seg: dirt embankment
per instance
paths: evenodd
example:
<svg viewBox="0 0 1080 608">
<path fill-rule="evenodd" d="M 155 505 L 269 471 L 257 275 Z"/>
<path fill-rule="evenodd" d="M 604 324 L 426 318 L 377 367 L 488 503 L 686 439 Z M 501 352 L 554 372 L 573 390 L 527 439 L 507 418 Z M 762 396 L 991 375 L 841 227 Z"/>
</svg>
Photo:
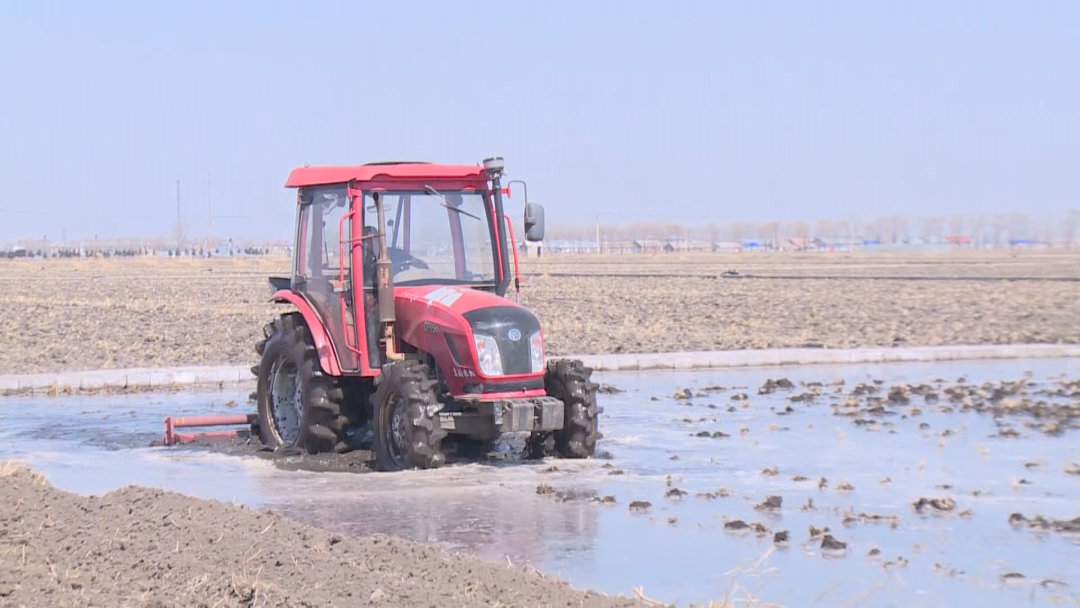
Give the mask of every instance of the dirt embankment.
<svg viewBox="0 0 1080 608">
<path fill-rule="evenodd" d="M 385 537 L 349 538 L 295 523 L 278 515 L 143 487 L 129 487 L 97 497 L 84 497 L 55 489 L 41 476 L 19 465 L 0 463 L 0 606 L 291 606 L 573 606 L 608 607 L 641 605 L 636 601 L 580 591 L 527 567 L 494 564 L 399 539 Z"/>
<path fill-rule="evenodd" d="M 522 293 L 522 303 L 536 312 L 544 326 L 549 355 L 800 347 L 836 348 L 1020 343 L 1080 343 L 1080 282 L 1057 281 L 1080 273 L 1080 255 L 1003 257 L 998 255 L 840 257 L 823 255 L 666 256 L 630 255 L 554 256 L 522 261 L 522 272 L 532 279 Z M 254 348 L 266 323 L 285 308 L 270 304 L 267 276 L 288 269 L 287 259 L 240 260 L 0 261 L 0 374 L 37 373 L 109 368 L 205 365 L 253 365 L 258 360 Z M 764 278 L 727 279 L 719 275 L 730 269 Z M 693 278 L 669 276 L 704 273 L 714 276 Z M 923 275 L 949 280 L 919 280 Z"/>
</svg>

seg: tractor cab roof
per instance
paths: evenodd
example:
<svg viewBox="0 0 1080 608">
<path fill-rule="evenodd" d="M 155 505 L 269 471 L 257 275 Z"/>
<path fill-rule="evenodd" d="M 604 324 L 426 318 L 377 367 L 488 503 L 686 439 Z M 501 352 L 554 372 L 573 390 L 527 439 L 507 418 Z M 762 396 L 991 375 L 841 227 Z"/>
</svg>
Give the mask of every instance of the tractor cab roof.
<svg viewBox="0 0 1080 608">
<path fill-rule="evenodd" d="M 379 180 L 450 180 L 475 182 L 486 181 L 487 175 L 483 167 L 478 165 L 448 165 L 423 162 L 401 161 L 375 162 L 350 166 L 305 166 L 294 169 L 290 174 L 285 184 L 285 188 L 293 188 L 353 182 L 369 182 Z"/>
</svg>

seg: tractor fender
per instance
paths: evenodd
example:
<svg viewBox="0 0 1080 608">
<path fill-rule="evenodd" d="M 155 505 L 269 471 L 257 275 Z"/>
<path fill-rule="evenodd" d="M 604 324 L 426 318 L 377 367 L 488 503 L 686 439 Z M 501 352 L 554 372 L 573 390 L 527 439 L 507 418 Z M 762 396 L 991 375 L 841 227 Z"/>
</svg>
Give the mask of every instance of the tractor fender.
<svg viewBox="0 0 1080 608">
<path fill-rule="evenodd" d="M 269 301 L 277 303 L 286 303 L 296 307 L 304 320 L 312 339 L 322 370 L 330 376 L 339 376 L 341 372 L 335 351 L 328 337 L 321 319 L 307 300 L 299 294 L 289 289 L 277 290 L 271 297 Z"/>
</svg>

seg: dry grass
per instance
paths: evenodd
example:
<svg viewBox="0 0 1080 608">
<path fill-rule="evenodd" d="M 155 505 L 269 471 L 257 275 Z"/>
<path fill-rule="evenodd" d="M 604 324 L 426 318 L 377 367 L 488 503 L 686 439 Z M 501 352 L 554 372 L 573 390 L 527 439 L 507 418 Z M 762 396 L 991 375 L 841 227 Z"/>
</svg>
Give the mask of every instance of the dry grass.
<svg viewBox="0 0 1080 608">
<path fill-rule="evenodd" d="M 795 254 L 559 256 L 522 260 L 522 272 L 532 278 L 521 301 L 537 313 L 545 327 L 549 355 L 816 346 L 838 347 L 1038 342 L 1080 343 L 1080 283 L 1045 280 L 984 280 L 995 277 L 1080 277 L 1080 254 L 958 252 L 923 256 L 880 254 Z M 0 262 L 0 374 L 146 366 L 232 364 L 252 364 L 263 325 L 283 308 L 268 303 L 267 275 L 287 273 L 288 259 L 190 260 L 149 259 Z M 744 274 L 795 277 L 777 278 L 626 277 L 619 274 L 719 275 L 730 268 Z M 966 277 L 962 280 L 880 279 L 884 277 Z M 561 277 L 557 273 L 591 275 Z"/>
</svg>

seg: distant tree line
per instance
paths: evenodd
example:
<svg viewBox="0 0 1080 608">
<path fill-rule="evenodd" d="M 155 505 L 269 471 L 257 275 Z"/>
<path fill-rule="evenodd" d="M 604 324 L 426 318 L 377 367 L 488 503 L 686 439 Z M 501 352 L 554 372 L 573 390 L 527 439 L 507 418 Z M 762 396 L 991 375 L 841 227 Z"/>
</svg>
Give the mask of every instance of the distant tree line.
<svg viewBox="0 0 1080 608">
<path fill-rule="evenodd" d="M 0 259 L 73 259 L 96 258 L 104 259 L 145 257 L 149 256 L 206 258 L 211 257 L 229 257 L 235 255 L 256 256 L 268 256 L 282 253 L 279 248 L 264 246 L 245 245 L 227 249 L 217 250 L 196 246 L 181 249 L 173 248 L 156 249 L 151 247 L 123 248 L 102 248 L 80 249 L 66 247 L 32 248 L 9 246 L 0 251 Z"/>
<path fill-rule="evenodd" d="M 1065 247 L 1080 247 L 1080 210 L 1073 210 L 1057 217 L 1033 217 L 1023 213 L 954 215 L 913 218 L 898 214 L 863 221 L 822 219 L 811 223 L 802 220 L 757 222 L 703 223 L 692 225 L 669 222 L 633 222 L 621 225 L 610 223 L 564 223 L 552 222 L 547 231 L 545 242 L 560 241 L 595 243 L 598 233 L 602 242 L 611 243 L 694 241 L 743 243 L 752 241 L 765 246 L 783 244 L 795 240 L 799 242 L 814 241 L 840 245 L 869 243 L 887 245 L 962 242 L 974 247 L 997 248 L 1023 243 Z"/>
</svg>

